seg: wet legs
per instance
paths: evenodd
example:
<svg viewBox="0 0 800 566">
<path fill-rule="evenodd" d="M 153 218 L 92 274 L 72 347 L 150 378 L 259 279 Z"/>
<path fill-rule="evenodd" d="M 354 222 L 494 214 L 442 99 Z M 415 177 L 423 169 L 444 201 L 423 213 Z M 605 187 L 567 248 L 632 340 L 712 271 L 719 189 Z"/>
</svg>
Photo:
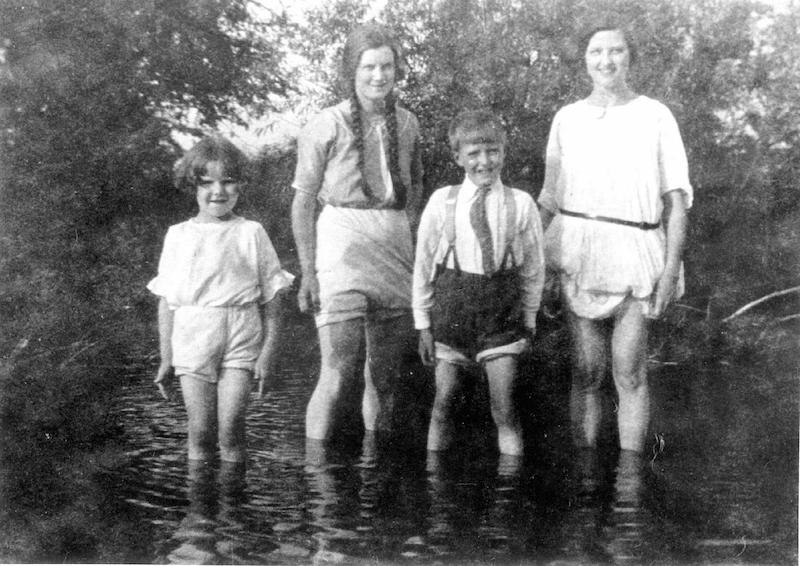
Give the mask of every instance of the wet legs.
<svg viewBox="0 0 800 566">
<path fill-rule="evenodd" d="M 252 373 L 246 370 L 235 368 L 223 368 L 220 372 L 218 383 L 211 383 L 189 376 L 181 376 L 181 387 L 188 418 L 188 459 L 207 462 L 213 460 L 218 444 L 220 460 L 231 462 L 245 462 L 246 456 L 245 415 L 252 384 Z"/>
<path fill-rule="evenodd" d="M 307 407 L 306 418 L 306 436 L 311 439 L 324 440 L 330 436 L 337 411 L 341 404 L 342 396 L 359 376 L 359 365 L 362 360 L 361 347 L 365 343 L 366 355 L 364 370 L 364 392 L 362 400 L 362 412 L 365 428 L 370 431 L 381 429 L 381 419 L 388 418 L 387 412 L 391 412 L 394 392 L 400 377 L 400 364 L 409 345 L 413 329 L 410 314 L 385 320 L 365 321 L 360 318 L 323 326 L 318 329 L 321 354 L 321 367 L 319 380 Z"/>
<path fill-rule="evenodd" d="M 485 366 L 489 388 L 491 412 L 497 429 L 499 452 L 511 456 L 520 456 L 523 452 L 522 427 L 514 402 L 513 395 L 517 374 L 517 359 L 513 356 L 502 356 L 486 362 Z M 439 451 L 447 449 L 452 443 L 455 432 L 453 418 L 454 406 L 461 387 L 461 380 L 458 366 L 443 360 L 438 360 L 435 371 L 436 391 L 428 432 L 427 447 L 429 451 Z"/>
<path fill-rule="evenodd" d="M 649 420 L 650 402 L 646 371 L 647 323 L 637 302 L 628 298 L 621 306 L 614 319 L 610 339 L 603 322 L 570 315 L 570 326 L 573 336 L 575 352 L 572 388 L 570 398 L 571 417 L 575 444 L 580 447 L 592 447 L 596 446 L 602 414 L 600 387 L 604 378 L 610 349 L 613 380 L 619 400 L 618 421 L 620 448 L 641 453 Z"/>
</svg>

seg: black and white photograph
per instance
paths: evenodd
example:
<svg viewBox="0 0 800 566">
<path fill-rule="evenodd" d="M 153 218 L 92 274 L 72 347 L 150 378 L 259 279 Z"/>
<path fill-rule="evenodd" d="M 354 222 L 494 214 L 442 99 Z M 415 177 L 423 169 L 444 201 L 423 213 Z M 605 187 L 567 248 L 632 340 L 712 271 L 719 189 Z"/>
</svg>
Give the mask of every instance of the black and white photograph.
<svg viewBox="0 0 800 566">
<path fill-rule="evenodd" d="M 0 0 L 0 564 L 219 564 L 399 566 L 797 565 L 800 417 L 800 2 L 794 0 Z"/>
</svg>

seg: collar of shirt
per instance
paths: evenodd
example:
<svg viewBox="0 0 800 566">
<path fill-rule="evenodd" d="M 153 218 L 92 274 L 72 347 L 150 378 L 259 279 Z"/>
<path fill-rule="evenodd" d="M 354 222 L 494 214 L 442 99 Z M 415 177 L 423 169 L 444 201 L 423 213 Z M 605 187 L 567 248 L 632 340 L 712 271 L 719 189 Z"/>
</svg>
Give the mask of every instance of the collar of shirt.
<svg viewBox="0 0 800 566">
<path fill-rule="evenodd" d="M 465 198 L 470 201 L 474 200 L 479 187 L 472 182 L 468 176 L 465 176 L 460 189 L 463 193 Z M 503 184 L 499 178 L 492 185 L 490 189 L 492 193 L 502 192 L 503 188 Z"/>
</svg>

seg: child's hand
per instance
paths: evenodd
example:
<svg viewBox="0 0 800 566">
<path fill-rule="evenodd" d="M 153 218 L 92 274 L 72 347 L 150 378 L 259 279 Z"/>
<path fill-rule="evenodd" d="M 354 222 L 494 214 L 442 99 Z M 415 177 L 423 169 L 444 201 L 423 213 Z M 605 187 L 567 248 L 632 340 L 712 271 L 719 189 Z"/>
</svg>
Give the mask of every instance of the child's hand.
<svg viewBox="0 0 800 566">
<path fill-rule="evenodd" d="M 423 329 L 420 330 L 418 350 L 419 354 L 424 365 L 429 366 L 435 365 L 435 345 L 433 335 L 431 329 Z"/>
<path fill-rule="evenodd" d="M 315 275 L 308 275 L 304 274 L 301 278 L 300 287 L 298 291 L 298 305 L 301 312 L 306 313 L 313 313 L 318 311 L 320 306 L 319 287 L 318 281 Z"/>
<path fill-rule="evenodd" d="M 171 401 L 174 396 L 174 385 L 173 381 L 174 375 L 174 368 L 171 364 L 162 363 L 159 367 L 154 381 L 162 397 L 166 400 Z"/>
</svg>

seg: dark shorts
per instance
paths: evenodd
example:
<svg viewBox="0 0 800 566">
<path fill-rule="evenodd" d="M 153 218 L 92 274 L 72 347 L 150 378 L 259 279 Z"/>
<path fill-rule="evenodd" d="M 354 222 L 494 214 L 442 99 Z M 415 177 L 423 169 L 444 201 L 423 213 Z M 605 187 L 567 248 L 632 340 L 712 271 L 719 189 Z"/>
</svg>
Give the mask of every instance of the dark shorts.
<svg viewBox="0 0 800 566">
<path fill-rule="evenodd" d="M 434 340 L 460 351 L 471 358 L 481 351 L 513 343 L 526 337 L 521 304 L 521 279 L 517 269 L 513 268 L 497 272 L 490 276 L 459 271 L 439 266 L 434 286 L 434 306 L 431 312 Z"/>
</svg>

